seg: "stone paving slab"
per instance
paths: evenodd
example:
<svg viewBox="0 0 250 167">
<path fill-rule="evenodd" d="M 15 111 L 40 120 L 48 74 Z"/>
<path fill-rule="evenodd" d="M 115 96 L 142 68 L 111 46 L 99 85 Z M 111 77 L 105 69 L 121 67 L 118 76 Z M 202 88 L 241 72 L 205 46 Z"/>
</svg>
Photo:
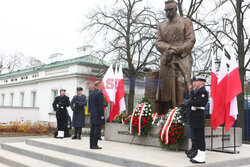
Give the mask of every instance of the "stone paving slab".
<svg viewBox="0 0 250 167">
<path fill-rule="evenodd" d="M 101 150 L 89 150 L 89 138 L 86 137 L 81 140 L 76 140 L 66 139 L 60 140 L 52 138 L 35 139 L 31 139 L 27 141 L 34 141 L 39 143 L 54 145 L 60 147 L 64 149 L 68 148 L 77 150 L 81 150 L 85 152 L 89 152 L 91 154 L 96 154 L 105 156 L 106 155 L 112 156 L 114 158 L 120 158 L 129 159 L 134 161 L 138 161 L 154 165 L 179 167 L 180 166 L 197 166 L 197 165 L 190 163 L 188 159 L 183 151 L 175 152 L 177 151 L 170 151 L 159 148 L 135 145 L 131 144 L 115 142 L 107 141 L 100 141 L 98 144 L 104 148 Z M 226 166 L 226 167 L 243 165 L 250 164 L 250 145 L 244 145 L 239 148 L 240 154 L 231 154 L 215 152 L 207 151 L 207 163 L 201 166 L 217 166 L 221 167 Z"/>
</svg>

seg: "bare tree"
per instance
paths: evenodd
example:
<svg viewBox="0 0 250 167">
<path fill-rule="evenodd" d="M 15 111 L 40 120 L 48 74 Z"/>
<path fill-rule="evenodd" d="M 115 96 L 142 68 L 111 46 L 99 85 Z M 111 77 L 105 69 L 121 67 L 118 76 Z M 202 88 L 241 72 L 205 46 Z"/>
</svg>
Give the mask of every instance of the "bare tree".
<svg viewBox="0 0 250 167">
<path fill-rule="evenodd" d="M 126 63 L 128 69 L 124 71 L 125 75 L 129 78 L 130 82 L 130 86 L 128 98 L 128 109 L 129 113 L 132 113 L 134 103 L 135 85 L 135 80 L 142 71 L 145 66 L 156 64 L 158 63 L 154 63 L 159 59 L 159 54 L 154 50 L 155 42 L 156 27 L 158 20 L 155 13 L 148 7 L 144 7 L 142 1 L 144 0 L 120 0 L 118 5 L 118 0 L 115 4 L 112 9 L 106 11 L 99 8 L 93 12 L 88 16 L 89 22 L 82 30 L 89 30 L 95 28 L 94 36 L 103 31 L 106 39 L 108 39 L 108 43 L 107 49 L 101 52 L 104 57 L 112 54 L 112 58 Z"/>
<path fill-rule="evenodd" d="M 25 55 L 19 52 L 16 52 L 16 53 L 8 55 L 2 54 L 0 56 L 0 74 L 8 72 L 12 72 L 14 71 L 23 69 L 32 67 L 39 66 L 43 64 L 40 60 L 34 57 L 29 57 L 23 56 Z"/>
</svg>

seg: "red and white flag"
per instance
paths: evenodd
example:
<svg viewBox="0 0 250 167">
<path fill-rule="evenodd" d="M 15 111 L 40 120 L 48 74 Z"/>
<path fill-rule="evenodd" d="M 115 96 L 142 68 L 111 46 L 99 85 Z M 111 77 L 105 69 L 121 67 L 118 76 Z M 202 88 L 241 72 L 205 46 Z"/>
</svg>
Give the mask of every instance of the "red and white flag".
<svg viewBox="0 0 250 167">
<path fill-rule="evenodd" d="M 120 64 L 119 71 L 117 72 L 115 77 L 116 79 L 117 86 L 116 86 L 115 103 L 114 111 L 116 115 L 121 113 L 126 110 L 125 98 L 124 81 L 122 68 L 122 64 Z"/>
<path fill-rule="evenodd" d="M 215 131 L 216 129 L 216 128 L 224 123 L 225 123 L 225 115 L 227 111 L 228 108 L 226 103 L 227 95 L 228 78 L 228 74 L 227 65 L 226 66 L 227 59 L 223 51 L 223 55 L 222 55 L 220 67 L 218 79 L 218 83 L 216 87 L 216 92 L 215 96 L 213 100 L 214 104 L 213 111 L 211 117 L 211 126 Z"/>
<path fill-rule="evenodd" d="M 215 65 L 214 56 L 212 56 L 212 64 L 211 79 L 211 93 L 210 91 L 211 95 L 210 110 L 210 115 L 212 114 L 214 106 L 214 101 L 216 93 L 217 82 L 218 82 L 217 80 L 216 69 Z"/>
<path fill-rule="evenodd" d="M 115 116 L 113 113 L 114 104 L 115 100 L 115 80 L 114 75 L 113 66 L 111 63 L 111 65 L 108 69 L 102 80 L 102 82 L 103 94 L 106 99 L 108 104 L 111 103 L 110 110 L 110 118 L 111 122 L 112 122 Z"/>
<path fill-rule="evenodd" d="M 239 71 L 237 61 L 236 63 L 236 58 L 234 54 L 232 54 L 230 60 L 229 74 L 228 78 L 227 93 L 227 97 L 226 102 L 229 109 L 227 109 L 227 111 L 225 123 L 225 130 L 228 131 L 232 126 L 237 118 L 238 113 L 237 96 L 238 95 L 242 92 L 242 88 Z"/>
</svg>

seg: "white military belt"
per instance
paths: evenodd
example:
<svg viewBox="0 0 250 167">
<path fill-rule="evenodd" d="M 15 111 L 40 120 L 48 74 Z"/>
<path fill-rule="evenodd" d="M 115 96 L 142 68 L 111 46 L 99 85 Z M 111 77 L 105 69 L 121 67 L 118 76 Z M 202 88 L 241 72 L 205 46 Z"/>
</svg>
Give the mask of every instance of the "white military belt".
<svg viewBox="0 0 250 167">
<path fill-rule="evenodd" d="M 62 106 L 59 107 L 62 109 L 64 109 L 64 107 Z"/>
<path fill-rule="evenodd" d="M 205 107 L 197 107 L 191 106 L 191 110 L 196 111 L 197 109 L 204 110 L 205 110 Z"/>
</svg>

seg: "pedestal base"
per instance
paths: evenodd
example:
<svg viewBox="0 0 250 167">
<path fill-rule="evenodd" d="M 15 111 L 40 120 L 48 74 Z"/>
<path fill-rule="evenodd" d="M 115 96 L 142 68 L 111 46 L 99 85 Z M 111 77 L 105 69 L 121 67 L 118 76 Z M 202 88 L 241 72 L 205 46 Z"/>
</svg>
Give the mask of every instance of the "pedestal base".
<svg viewBox="0 0 250 167">
<path fill-rule="evenodd" d="M 161 127 L 159 126 L 152 126 L 152 127 L 147 136 L 142 136 L 142 137 L 130 135 L 129 132 L 129 125 L 122 124 L 108 123 L 105 126 L 105 140 L 121 142 L 127 143 L 131 143 L 133 139 L 133 144 L 146 145 L 146 146 L 161 147 L 159 140 L 159 134 Z M 214 149 L 218 149 L 222 147 L 222 127 L 218 127 L 216 131 L 213 131 L 213 147 Z M 225 130 L 224 141 L 224 147 L 226 148 L 233 147 L 234 143 L 234 139 L 233 128 L 231 128 L 227 133 Z M 211 148 L 211 128 L 206 126 L 205 131 L 206 148 L 209 149 Z M 242 145 L 242 129 L 240 128 L 236 128 L 236 146 L 238 147 Z M 186 138 L 180 143 L 179 148 L 181 150 L 188 150 L 191 146 L 191 141 Z"/>
</svg>

